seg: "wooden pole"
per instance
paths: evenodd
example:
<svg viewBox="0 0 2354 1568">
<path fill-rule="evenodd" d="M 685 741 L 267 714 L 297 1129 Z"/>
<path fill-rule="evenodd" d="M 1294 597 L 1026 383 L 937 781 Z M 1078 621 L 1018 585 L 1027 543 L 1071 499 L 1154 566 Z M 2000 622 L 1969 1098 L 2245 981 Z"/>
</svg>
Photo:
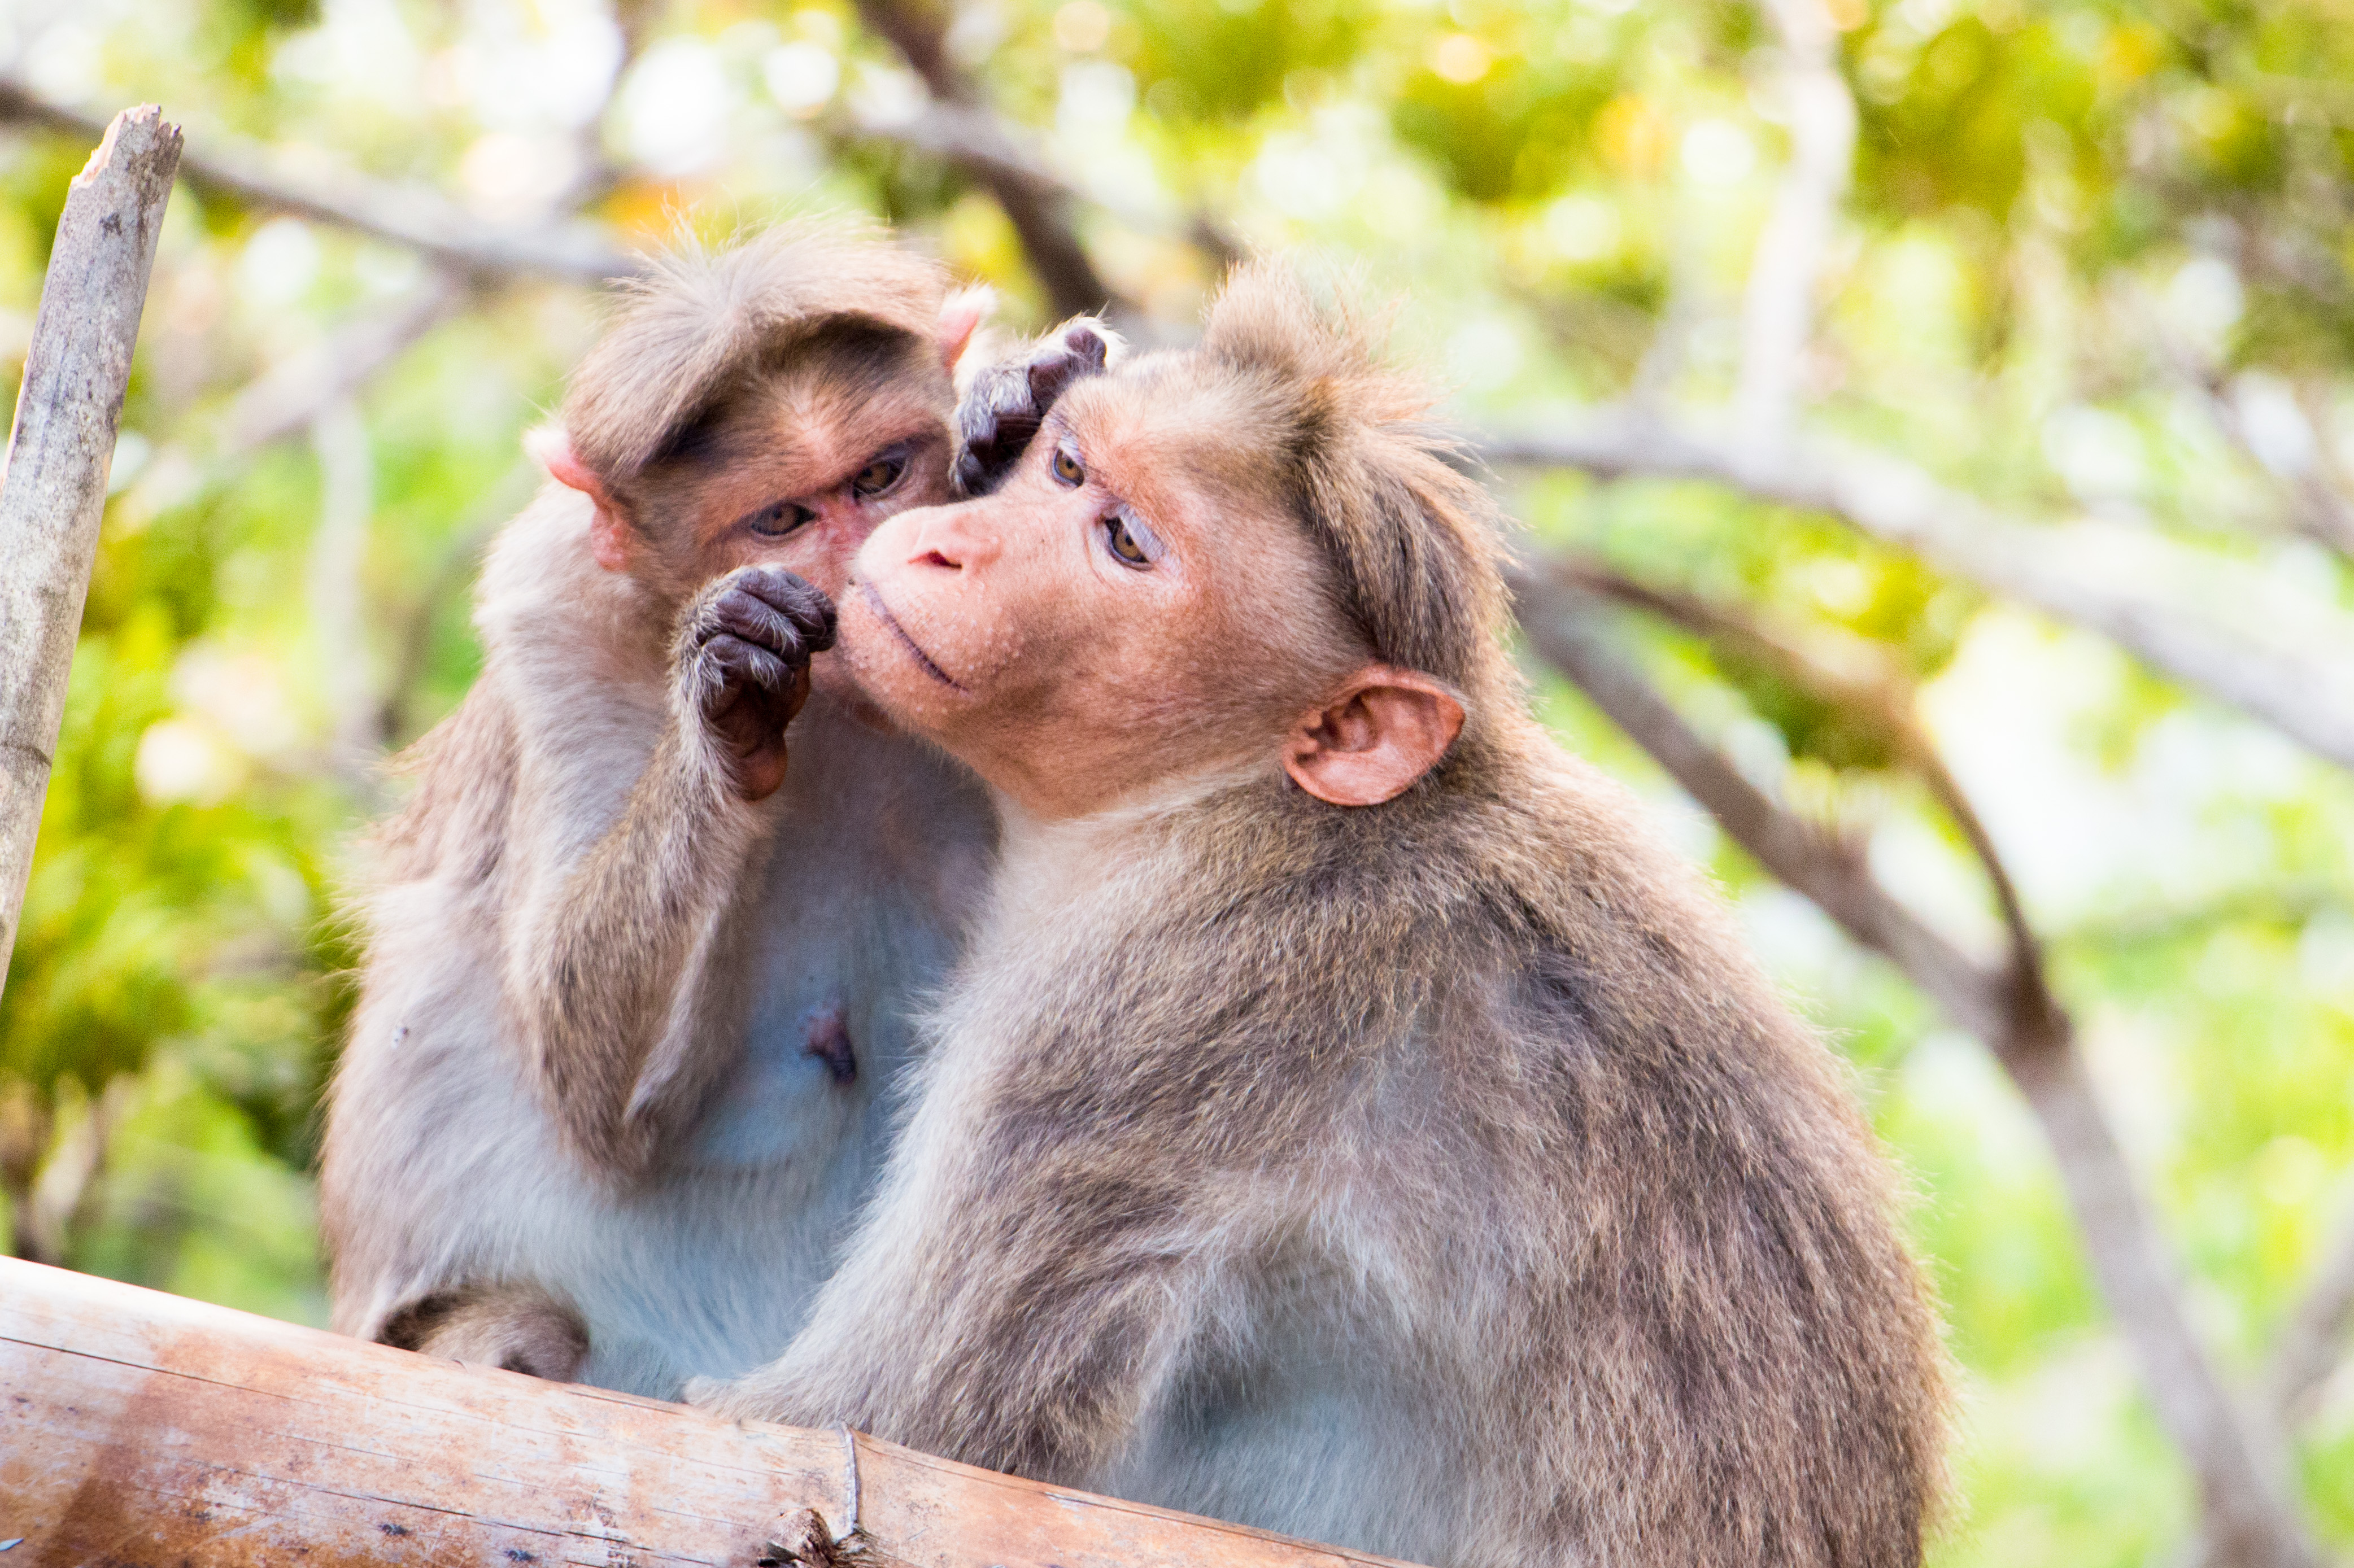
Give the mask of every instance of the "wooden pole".
<svg viewBox="0 0 2354 1568">
<path fill-rule="evenodd" d="M 843 1433 L 723 1423 L 681 1406 L 429 1358 L 31 1263 L 0 1258 L 0 1562 L 7 1568 L 65 1568 L 112 1563 L 211 1568 L 376 1563 L 721 1565 L 742 1568 L 804 1508 L 845 1531 L 850 1472 Z M 861 1436 L 855 1443 L 863 1553 L 845 1560 L 889 1568 L 1381 1568 L 1382 1560 L 983 1471 Z"/>
<path fill-rule="evenodd" d="M 0 986 L 5 984 L 64 706 L 68 676 L 94 558 L 117 427 L 161 223 L 181 152 L 182 133 L 152 105 L 119 114 L 69 190 L 52 251 L 25 366 L 0 492 Z"/>
</svg>

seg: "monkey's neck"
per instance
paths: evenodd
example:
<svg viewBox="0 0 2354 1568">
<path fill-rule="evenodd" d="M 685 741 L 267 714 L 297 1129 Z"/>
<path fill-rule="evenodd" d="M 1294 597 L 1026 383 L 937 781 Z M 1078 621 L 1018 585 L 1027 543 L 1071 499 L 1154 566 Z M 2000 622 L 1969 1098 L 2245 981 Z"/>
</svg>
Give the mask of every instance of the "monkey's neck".
<svg viewBox="0 0 2354 1568">
<path fill-rule="evenodd" d="M 1052 818 L 1034 813 L 1000 789 L 991 790 L 1002 822 L 995 905 L 1000 918 L 1044 918 L 1053 910 L 1095 896 L 1113 882 L 1133 882 L 1140 888 L 1165 872 L 1169 859 L 1186 836 L 1172 830 L 1214 801 L 1256 785 L 1275 785 L 1273 764 L 1224 764 L 1167 782 L 1108 808 L 1080 816 Z"/>
</svg>

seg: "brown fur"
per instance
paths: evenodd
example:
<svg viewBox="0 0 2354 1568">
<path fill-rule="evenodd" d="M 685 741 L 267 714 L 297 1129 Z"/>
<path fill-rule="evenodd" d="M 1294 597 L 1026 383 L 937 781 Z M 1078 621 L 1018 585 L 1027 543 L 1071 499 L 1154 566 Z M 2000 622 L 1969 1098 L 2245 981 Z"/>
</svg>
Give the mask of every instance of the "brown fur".
<svg viewBox="0 0 2354 1568">
<path fill-rule="evenodd" d="M 787 225 L 716 254 L 690 245 L 652 260 L 645 276 L 624 282 L 623 307 L 574 374 L 564 410 L 564 425 L 581 458 L 610 482 L 632 480 L 760 366 L 791 355 L 804 337 L 864 326 L 889 338 L 929 342 L 945 292 L 938 267 L 882 241 L 875 231 L 854 224 Z"/>
<path fill-rule="evenodd" d="M 491 1284 L 429 1296 L 410 1304 L 386 1322 L 377 1338 L 384 1343 L 554 1381 L 571 1382 L 586 1361 L 589 1345 L 587 1327 L 570 1305 L 533 1284 Z"/>
<path fill-rule="evenodd" d="M 321 1187 L 338 1328 L 475 1359 L 549 1366 L 585 1323 L 585 1380 L 667 1394 L 688 1374 L 742 1371 L 787 1340 L 882 1156 L 890 1085 L 908 1060 L 912 999 L 949 963 L 995 837 L 988 805 L 970 779 L 824 677 L 790 729 L 791 766 L 776 794 L 748 800 L 713 715 L 736 678 L 712 662 L 720 612 L 753 573 L 789 568 L 830 591 L 878 515 L 946 496 L 952 391 L 935 336 L 943 290 L 938 270 L 859 230 L 801 228 L 658 266 L 577 374 L 562 414 L 573 450 L 628 509 L 629 570 L 599 567 L 588 495 L 553 484 L 502 534 L 478 595 L 485 671 L 459 712 L 411 751 L 416 793 L 375 839 L 373 878 L 359 906 L 369 947 L 360 1003 L 332 1095 Z M 791 496 L 812 498 L 816 520 L 778 539 L 748 532 L 747 514 Z M 882 450 L 908 454 L 903 480 L 879 500 L 853 494 L 848 480 Z M 812 1017 L 836 1020 L 839 1062 L 806 1055 Z"/>
<path fill-rule="evenodd" d="M 1278 271 L 1235 279 L 1193 353 L 1147 356 L 1087 387 L 1066 429 L 1153 433 L 1152 408 L 1218 400 L 1240 413 L 1186 449 L 1229 455 L 1221 483 L 1281 502 L 1151 519 L 1225 549 L 1246 529 L 1289 530 L 1319 565 L 1309 587 L 1233 575 L 1211 595 L 1290 620 L 1307 652 L 1290 668 L 1295 710 L 1323 700 L 1333 643 L 1439 674 L 1470 694 L 1469 722 L 1443 762 L 1386 805 L 1341 810 L 1289 786 L 1267 756 L 1275 736 L 1235 719 L 1232 757 L 1169 752 L 1160 789 L 1062 821 L 1013 809 L 993 906 L 938 1018 L 907 1129 L 861 1234 L 785 1356 L 745 1381 L 694 1393 L 721 1414 L 852 1425 L 954 1458 L 1437 1564 L 1914 1564 L 1939 1481 L 1946 1393 L 1934 1309 L 1896 1228 L 1890 1175 L 1825 1045 L 1788 1012 L 1702 881 L 1664 848 L 1625 792 L 1556 747 L 1528 715 L 1500 640 L 1497 528 L 1483 491 L 1446 467 L 1417 399 Z M 1099 684 L 1133 673 L 1062 650 L 1061 662 Z"/>
</svg>

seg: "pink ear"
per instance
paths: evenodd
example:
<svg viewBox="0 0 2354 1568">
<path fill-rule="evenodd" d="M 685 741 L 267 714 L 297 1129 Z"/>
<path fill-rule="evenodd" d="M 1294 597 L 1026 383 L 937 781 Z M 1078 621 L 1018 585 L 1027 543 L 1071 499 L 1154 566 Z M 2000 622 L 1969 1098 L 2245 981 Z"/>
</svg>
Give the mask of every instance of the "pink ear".
<svg viewBox="0 0 2354 1568">
<path fill-rule="evenodd" d="M 1418 673 L 1376 663 L 1360 670 L 1333 702 L 1305 715 L 1286 739 L 1283 762 L 1288 775 L 1311 796 L 1341 807 L 1377 805 L 1399 796 L 1442 759 L 1458 736 L 1466 715 L 1460 700 L 1443 683 Z"/>
<path fill-rule="evenodd" d="M 943 303 L 938 330 L 944 368 L 953 376 L 959 363 L 983 320 L 996 308 L 996 292 L 987 285 L 976 285 L 952 293 Z"/>
<path fill-rule="evenodd" d="M 609 571 L 623 570 L 629 566 L 631 535 L 618 505 L 599 476 L 577 455 L 565 431 L 555 426 L 545 426 L 525 436 L 525 450 L 545 467 L 551 478 L 590 497 L 595 505 L 590 532 L 591 553 L 599 567 Z"/>
<path fill-rule="evenodd" d="M 528 431 L 524 438 L 525 450 L 560 482 L 602 501 L 606 496 L 602 480 L 576 454 L 567 432 L 558 425 L 546 424 Z"/>
</svg>

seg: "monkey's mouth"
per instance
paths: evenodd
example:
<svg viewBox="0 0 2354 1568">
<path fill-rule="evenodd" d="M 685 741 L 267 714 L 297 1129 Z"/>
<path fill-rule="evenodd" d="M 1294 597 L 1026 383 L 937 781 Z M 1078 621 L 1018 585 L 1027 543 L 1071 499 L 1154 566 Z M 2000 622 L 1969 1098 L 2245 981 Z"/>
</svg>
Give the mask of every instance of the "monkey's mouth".
<svg viewBox="0 0 2354 1568">
<path fill-rule="evenodd" d="M 967 690 L 946 674 L 905 630 L 872 585 L 863 581 L 858 585 L 860 593 L 872 611 L 928 674 L 939 683 L 962 694 Z"/>
</svg>

